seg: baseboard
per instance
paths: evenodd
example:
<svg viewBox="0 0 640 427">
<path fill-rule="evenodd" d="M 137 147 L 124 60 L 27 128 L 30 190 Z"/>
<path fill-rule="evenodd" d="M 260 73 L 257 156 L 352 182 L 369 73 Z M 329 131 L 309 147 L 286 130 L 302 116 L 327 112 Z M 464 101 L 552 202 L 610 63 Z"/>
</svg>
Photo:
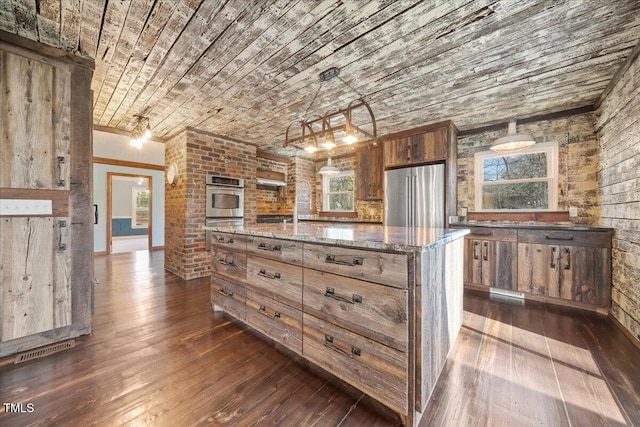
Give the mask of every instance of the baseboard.
<svg viewBox="0 0 640 427">
<path fill-rule="evenodd" d="M 93 255 L 97 256 L 101 256 L 108 255 L 107 251 L 98 251 L 93 253 L 95 254 Z"/>
<path fill-rule="evenodd" d="M 153 246 L 151 250 L 153 251 L 160 250 L 164 250 L 165 248 L 164 244 L 163 246 Z"/>
<path fill-rule="evenodd" d="M 609 317 L 613 322 L 630 341 L 639 349 L 640 349 L 640 340 L 639 340 L 614 316 L 610 312 Z"/>
</svg>

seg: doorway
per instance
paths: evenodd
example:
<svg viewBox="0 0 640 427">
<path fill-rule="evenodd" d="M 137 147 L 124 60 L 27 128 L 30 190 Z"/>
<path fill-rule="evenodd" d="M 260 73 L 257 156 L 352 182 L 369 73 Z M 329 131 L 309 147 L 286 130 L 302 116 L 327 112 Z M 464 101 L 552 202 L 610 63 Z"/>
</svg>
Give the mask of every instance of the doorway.
<svg viewBox="0 0 640 427">
<path fill-rule="evenodd" d="M 133 252 L 141 250 L 152 250 L 152 216 L 153 208 L 152 197 L 152 176 L 107 172 L 107 219 L 106 223 L 107 233 L 107 250 L 109 254 L 114 253 Z"/>
</svg>

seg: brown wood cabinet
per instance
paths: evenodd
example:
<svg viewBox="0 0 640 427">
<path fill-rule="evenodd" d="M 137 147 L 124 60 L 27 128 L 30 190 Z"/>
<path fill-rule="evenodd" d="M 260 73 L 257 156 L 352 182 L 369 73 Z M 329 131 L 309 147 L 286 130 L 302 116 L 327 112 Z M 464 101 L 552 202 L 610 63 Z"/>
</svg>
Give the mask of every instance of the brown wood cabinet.
<svg viewBox="0 0 640 427">
<path fill-rule="evenodd" d="M 383 167 L 383 152 L 381 144 L 360 150 L 356 154 L 356 200 L 382 200 L 384 188 L 383 179 L 384 172 Z"/>
<path fill-rule="evenodd" d="M 449 142 L 449 128 L 445 126 L 436 128 L 432 130 L 392 139 L 384 141 L 384 167 L 392 167 L 442 161 L 446 160 L 448 156 Z"/>
<path fill-rule="evenodd" d="M 3 213 L 0 224 L 0 357 L 85 334 L 90 332 L 93 289 L 93 268 L 92 143 L 91 97 L 90 86 L 93 61 L 73 57 L 65 52 L 36 44 L 12 35 L 0 34 L 0 68 L 3 76 L 0 80 L 0 126 L 2 133 L 0 144 L 0 198 L 14 206 L 18 198 L 47 207 L 36 214 L 20 209 Z"/>
<path fill-rule="evenodd" d="M 465 258 L 464 279 L 465 283 L 511 290 L 515 290 L 517 286 L 517 229 L 505 229 L 474 227 L 465 238 Z"/>
<path fill-rule="evenodd" d="M 518 291 L 607 308 L 610 304 L 611 292 L 611 236 L 610 232 L 588 231 L 526 230 L 521 230 L 519 234 L 518 253 Z"/>
</svg>

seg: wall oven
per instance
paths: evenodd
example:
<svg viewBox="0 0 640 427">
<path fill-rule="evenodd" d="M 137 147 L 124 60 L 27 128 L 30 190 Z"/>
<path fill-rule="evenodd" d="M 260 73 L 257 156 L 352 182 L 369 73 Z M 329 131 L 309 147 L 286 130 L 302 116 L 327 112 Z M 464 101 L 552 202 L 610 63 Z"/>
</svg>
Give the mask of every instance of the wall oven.
<svg viewBox="0 0 640 427">
<path fill-rule="evenodd" d="M 211 173 L 207 174 L 206 197 L 206 218 L 217 218 L 242 219 L 244 206 L 244 180 L 218 176 Z"/>
</svg>

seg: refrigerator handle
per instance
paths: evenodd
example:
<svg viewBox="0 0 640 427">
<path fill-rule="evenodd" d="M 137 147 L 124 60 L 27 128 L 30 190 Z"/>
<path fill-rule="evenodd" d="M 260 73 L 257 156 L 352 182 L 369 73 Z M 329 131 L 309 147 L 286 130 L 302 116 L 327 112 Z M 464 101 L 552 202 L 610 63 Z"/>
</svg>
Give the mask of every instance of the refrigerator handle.
<svg viewBox="0 0 640 427">
<path fill-rule="evenodd" d="M 411 202 L 410 181 L 410 177 L 408 176 L 406 177 L 405 178 L 405 191 L 407 203 L 405 215 L 405 222 L 406 226 L 410 226 L 410 218 Z"/>
<path fill-rule="evenodd" d="M 418 177 L 414 175 L 412 178 L 413 183 L 412 184 L 412 205 L 413 203 L 412 210 L 412 226 L 416 227 L 418 225 L 417 222 L 417 199 L 418 197 L 416 193 L 418 188 L 417 181 Z"/>
</svg>

